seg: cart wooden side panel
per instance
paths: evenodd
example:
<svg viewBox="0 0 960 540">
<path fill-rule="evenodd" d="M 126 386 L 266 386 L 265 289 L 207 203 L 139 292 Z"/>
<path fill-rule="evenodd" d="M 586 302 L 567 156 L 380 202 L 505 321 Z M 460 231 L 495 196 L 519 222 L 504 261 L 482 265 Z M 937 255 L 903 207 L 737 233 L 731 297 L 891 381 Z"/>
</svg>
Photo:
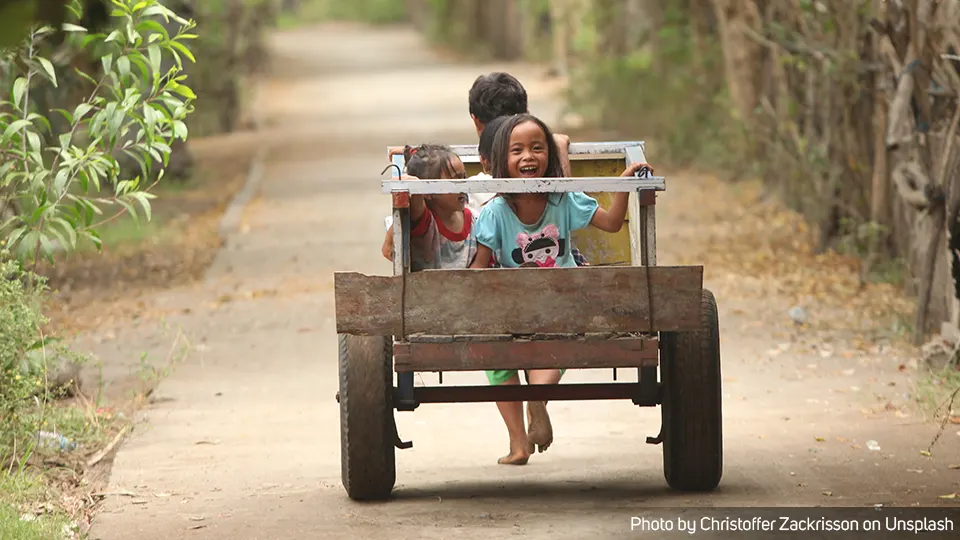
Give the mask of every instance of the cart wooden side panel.
<svg viewBox="0 0 960 540">
<path fill-rule="evenodd" d="M 455 335 L 525 334 L 548 333 L 567 334 L 613 332 L 627 333 L 694 330 L 699 327 L 703 269 L 700 265 L 676 267 L 611 267 L 427 270 L 403 276 L 373 276 L 349 272 L 335 273 L 336 320 L 338 333 L 365 335 L 393 335 L 401 339 L 412 334 Z"/>
</svg>

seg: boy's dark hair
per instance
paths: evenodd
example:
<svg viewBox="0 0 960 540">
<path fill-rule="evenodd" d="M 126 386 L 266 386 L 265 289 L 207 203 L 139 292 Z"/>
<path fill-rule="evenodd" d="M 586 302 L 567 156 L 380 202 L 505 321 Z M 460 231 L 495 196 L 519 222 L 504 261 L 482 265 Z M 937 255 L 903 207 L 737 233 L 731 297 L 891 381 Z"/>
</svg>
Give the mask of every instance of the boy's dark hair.
<svg viewBox="0 0 960 540">
<path fill-rule="evenodd" d="M 404 158 L 406 173 L 419 178 L 425 179 L 454 178 L 458 176 L 454 171 L 452 159 L 458 155 L 448 146 L 432 144 L 423 144 L 417 147 L 405 146 L 404 151 Z"/>
<path fill-rule="evenodd" d="M 481 157 L 489 161 L 491 157 L 494 141 L 499 127 L 507 120 L 508 116 L 498 116 L 485 124 L 485 126 L 479 138 L 478 153 Z"/>
<path fill-rule="evenodd" d="M 475 81 L 469 92 L 469 112 L 480 122 L 485 124 L 500 116 L 507 116 L 528 113 L 528 97 L 525 89 L 517 79 L 509 74 L 501 72 L 495 72 L 485 75 L 481 75 Z"/>
<path fill-rule="evenodd" d="M 548 126 L 541 119 L 529 114 L 520 114 L 507 117 L 497 131 L 494 141 L 490 159 L 491 163 L 491 173 L 494 178 L 509 178 L 508 159 L 510 152 L 510 140 L 512 133 L 517 126 L 526 122 L 535 122 L 540 128 L 544 134 L 548 152 L 548 161 L 544 177 L 560 177 L 564 176 L 558 153 L 557 146 L 552 133 Z"/>
</svg>

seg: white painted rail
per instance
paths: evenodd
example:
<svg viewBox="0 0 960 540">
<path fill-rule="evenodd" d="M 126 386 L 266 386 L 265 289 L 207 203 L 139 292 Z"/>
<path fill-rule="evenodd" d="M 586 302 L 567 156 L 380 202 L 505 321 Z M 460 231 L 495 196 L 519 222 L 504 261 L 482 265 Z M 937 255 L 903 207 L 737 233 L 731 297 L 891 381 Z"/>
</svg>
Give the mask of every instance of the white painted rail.
<svg viewBox="0 0 960 540">
<path fill-rule="evenodd" d="M 421 179 L 410 181 L 382 179 L 382 193 L 407 192 L 411 194 L 487 193 L 551 193 L 574 192 L 635 192 L 645 190 L 665 191 L 665 181 L 664 177 L 650 177 L 644 178 L 615 176 L 611 177 L 536 178 L 451 179 Z"/>
</svg>

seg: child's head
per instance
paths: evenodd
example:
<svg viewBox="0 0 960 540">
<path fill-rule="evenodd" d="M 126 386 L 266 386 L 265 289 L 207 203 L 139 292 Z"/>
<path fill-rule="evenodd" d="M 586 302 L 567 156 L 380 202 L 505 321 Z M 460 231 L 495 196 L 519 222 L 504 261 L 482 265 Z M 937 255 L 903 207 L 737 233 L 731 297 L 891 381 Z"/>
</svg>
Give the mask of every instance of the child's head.
<svg viewBox="0 0 960 540">
<path fill-rule="evenodd" d="M 506 73 L 496 72 L 477 77 L 469 92 L 469 110 L 479 136 L 487 123 L 500 116 L 509 116 L 528 112 L 528 97 L 525 89 L 515 77 Z"/>
<path fill-rule="evenodd" d="M 495 118 L 486 124 L 480 136 L 478 147 L 478 152 L 482 168 L 485 173 L 490 174 L 492 168 L 491 161 L 491 155 L 496 134 L 501 125 L 507 120 L 508 116 L 500 116 Z"/>
<path fill-rule="evenodd" d="M 423 179 L 466 179 L 465 167 L 457 154 L 447 146 L 430 144 L 424 144 L 417 147 L 406 146 L 404 150 L 405 169 L 407 174 Z M 450 212 L 462 210 L 466 202 L 466 193 L 455 194 L 448 194 L 426 195 L 424 198 L 428 207 L 432 210 Z"/>
<path fill-rule="evenodd" d="M 535 116 L 528 114 L 521 114 L 506 118 L 496 133 L 491 154 L 491 175 L 496 178 L 511 178 L 562 177 L 563 173 L 556 144 L 553 135 L 548 126 Z"/>
</svg>

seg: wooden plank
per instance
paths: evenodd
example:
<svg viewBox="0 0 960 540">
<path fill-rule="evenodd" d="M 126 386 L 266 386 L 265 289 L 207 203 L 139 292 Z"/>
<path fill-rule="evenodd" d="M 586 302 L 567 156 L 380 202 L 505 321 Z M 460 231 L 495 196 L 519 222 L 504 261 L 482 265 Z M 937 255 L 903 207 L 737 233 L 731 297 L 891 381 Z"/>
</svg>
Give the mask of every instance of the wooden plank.
<svg viewBox="0 0 960 540">
<path fill-rule="evenodd" d="M 460 386 L 415 387 L 414 391 L 415 399 L 420 403 L 465 403 L 511 401 L 575 401 L 633 399 L 641 396 L 639 383 L 590 383 L 543 385 Z M 652 395 L 651 399 L 643 400 L 638 404 L 645 406 L 658 405 L 656 397 Z"/>
<path fill-rule="evenodd" d="M 428 270 L 406 275 L 405 328 L 408 335 L 417 333 L 439 335 L 567 333 L 608 332 L 646 332 L 652 330 L 648 307 L 648 271 L 654 316 L 652 331 L 681 331 L 699 329 L 703 266 L 674 267 L 608 267 Z M 335 300 L 338 332 L 362 335 L 401 335 L 401 277 L 372 276 L 351 272 L 336 272 L 335 277 Z"/>
<path fill-rule="evenodd" d="M 394 343 L 394 363 L 396 372 L 470 371 L 508 369 L 566 369 L 656 367 L 658 363 L 658 340 L 654 338 L 620 338 L 603 340 L 579 339 L 542 340 L 480 341 L 444 343 L 400 342 Z"/>
<path fill-rule="evenodd" d="M 455 179 L 420 179 L 413 181 L 382 179 L 381 184 L 383 193 L 407 192 L 411 194 L 485 193 L 552 193 L 575 192 L 632 192 L 644 190 L 665 191 L 665 177 L 650 177 L 644 178 L 611 176 L 607 177 L 524 178 L 493 178 Z"/>
</svg>

